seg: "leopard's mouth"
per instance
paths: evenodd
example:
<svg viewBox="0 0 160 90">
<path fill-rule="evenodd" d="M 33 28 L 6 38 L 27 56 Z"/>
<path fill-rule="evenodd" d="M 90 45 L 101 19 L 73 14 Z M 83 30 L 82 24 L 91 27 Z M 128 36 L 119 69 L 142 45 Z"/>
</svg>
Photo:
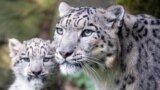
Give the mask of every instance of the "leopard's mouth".
<svg viewBox="0 0 160 90">
<path fill-rule="evenodd" d="M 59 64 L 62 65 L 66 65 L 73 66 L 77 67 L 82 68 L 83 64 L 83 62 L 70 62 L 66 60 L 61 63 Z"/>
<path fill-rule="evenodd" d="M 59 65 L 64 66 L 62 65 L 73 66 L 82 68 L 84 62 L 84 58 L 82 56 L 78 56 L 76 57 L 71 57 L 66 59 L 62 59 L 61 57 L 61 59 L 57 57 L 56 58 L 56 59 L 59 64 Z"/>
<path fill-rule="evenodd" d="M 64 60 L 63 62 L 59 63 L 60 65 L 60 69 L 63 74 L 75 74 L 73 73 L 81 71 L 84 65 L 84 61 L 79 59 L 72 59 L 68 60 Z"/>
<path fill-rule="evenodd" d="M 42 82 L 46 81 L 47 77 L 47 75 L 41 75 L 37 76 L 29 75 L 27 77 L 28 81 L 39 80 L 43 81 Z"/>
</svg>

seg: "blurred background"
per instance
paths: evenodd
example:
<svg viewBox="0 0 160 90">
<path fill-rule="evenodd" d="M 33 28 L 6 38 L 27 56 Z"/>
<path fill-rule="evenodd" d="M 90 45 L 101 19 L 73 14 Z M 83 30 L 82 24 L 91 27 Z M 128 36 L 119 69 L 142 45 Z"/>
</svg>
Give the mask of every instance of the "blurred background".
<svg viewBox="0 0 160 90">
<path fill-rule="evenodd" d="M 9 66 L 10 62 L 8 54 L 8 49 L 7 42 L 8 38 L 16 38 L 22 41 L 23 40 L 29 39 L 35 37 L 39 37 L 45 39 L 52 39 L 53 35 L 54 29 L 55 24 L 58 17 L 57 7 L 61 1 L 64 1 L 73 6 L 86 6 L 99 7 L 106 8 L 111 5 L 116 4 L 120 4 L 124 6 L 127 12 L 134 14 L 142 13 L 146 13 L 157 17 L 160 17 L 160 0 L 0 0 L 0 90 L 6 90 L 13 81 L 14 77 L 11 71 Z M 52 90 L 58 90 L 62 87 L 66 90 L 94 90 L 92 84 L 88 78 L 82 73 L 77 73 L 74 77 L 66 76 L 56 76 L 57 78 L 53 77 L 54 80 L 50 83 L 52 86 Z"/>
</svg>

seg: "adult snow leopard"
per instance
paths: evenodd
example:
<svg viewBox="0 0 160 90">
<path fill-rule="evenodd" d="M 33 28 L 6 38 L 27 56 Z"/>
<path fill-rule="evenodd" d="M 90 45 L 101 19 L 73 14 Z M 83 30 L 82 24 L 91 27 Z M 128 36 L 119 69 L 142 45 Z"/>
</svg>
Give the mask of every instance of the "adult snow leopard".
<svg viewBox="0 0 160 90">
<path fill-rule="evenodd" d="M 25 41 L 22 43 L 16 39 L 12 38 L 14 39 L 9 39 L 9 48 L 11 60 L 11 68 L 13 71 L 16 78 L 14 82 L 10 87 L 9 90 L 50 90 L 46 88 L 43 88 L 43 86 L 49 76 L 53 75 L 53 72 L 50 71 L 54 71 L 55 65 L 56 65 L 54 61 L 54 48 L 51 47 L 51 44 L 49 40 L 43 40 L 39 38 L 35 38 Z M 53 77 L 52 78 L 53 80 Z"/>
<path fill-rule="evenodd" d="M 107 9 L 87 7 L 72 7 L 67 4 L 63 2 L 59 5 L 59 11 L 60 19 L 57 23 L 54 38 L 56 51 L 55 56 L 56 61 L 60 64 L 60 69 L 62 73 L 67 74 L 73 74 L 82 69 L 93 81 L 96 90 L 160 90 L 160 20 L 153 17 L 149 15 L 144 14 L 135 16 L 125 12 L 123 7 L 119 5 L 113 5 Z"/>
</svg>

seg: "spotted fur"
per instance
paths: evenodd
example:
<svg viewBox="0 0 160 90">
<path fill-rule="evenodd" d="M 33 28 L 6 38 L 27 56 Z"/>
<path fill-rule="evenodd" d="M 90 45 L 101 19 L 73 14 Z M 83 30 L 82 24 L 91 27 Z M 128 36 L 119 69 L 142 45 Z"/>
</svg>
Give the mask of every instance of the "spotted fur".
<svg viewBox="0 0 160 90">
<path fill-rule="evenodd" d="M 105 10 L 106 9 L 87 7 L 72 7 L 67 4 L 62 2 L 59 7 L 60 19 L 57 23 L 54 38 L 56 50 L 55 56 L 56 60 L 60 65 L 60 69 L 62 73 L 67 74 L 73 74 L 79 71 L 79 70 L 83 70 L 92 80 L 96 90 L 160 90 L 160 82 L 159 78 L 160 70 L 159 64 L 160 56 L 159 58 L 160 52 L 160 20 L 150 15 L 142 14 L 136 16 L 129 14 L 125 13 L 124 9 L 121 5 L 112 6 Z"/>
<path fill-rule="evenodd" d="M 15 39 L 9 39 L 9 46 L 11 61 L 11 68 L 16 78 L 14 82 L 10 87 L 8 90 L 40 90 L 42 89 L 44 84 L 49 76 L 53 75 L 51 71 L 53 71 L 55 67 L 54 56 L 54 48 L 52 48 L 50 44 L 51 44 L 49 40 L 47 41 L 37 38 L 33 38 L 33 39 L 25 41 L 22 43 Z M 47 88 L 46 90 L 48 90 Z"/>
</svg>

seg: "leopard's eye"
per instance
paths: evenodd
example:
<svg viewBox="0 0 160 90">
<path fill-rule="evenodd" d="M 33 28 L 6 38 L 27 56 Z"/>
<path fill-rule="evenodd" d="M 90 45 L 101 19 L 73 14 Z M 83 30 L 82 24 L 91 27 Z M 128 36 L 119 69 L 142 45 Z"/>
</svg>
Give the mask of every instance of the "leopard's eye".
<svg viewBox="0 0 160 90">
<path fill-rule="evenodd" d="M 30 59 L 28 57 L 25 57 L 21 58 L 21 59 L 26 62 L 30 62 Z"/>
<path fill-rule="evenodd" d="M 43 62 L 50 62 L 48 61 L 52 60 L 53 57 L 44 57 L 43 60 Z"/>
<path fill-rule="evenodd" d="M 61 28 L 56 27 L 56 33 L 60 35 L 63 35 L 63 29 Z"/>
<path fill-rule="evenodd" d="M 95 31 L 88 29 L 86 29 L 82 32 L 81 36 L 83 37 L 87 37 L 91 35 L 93 35 L 91 34 Z"/>
</svg>

